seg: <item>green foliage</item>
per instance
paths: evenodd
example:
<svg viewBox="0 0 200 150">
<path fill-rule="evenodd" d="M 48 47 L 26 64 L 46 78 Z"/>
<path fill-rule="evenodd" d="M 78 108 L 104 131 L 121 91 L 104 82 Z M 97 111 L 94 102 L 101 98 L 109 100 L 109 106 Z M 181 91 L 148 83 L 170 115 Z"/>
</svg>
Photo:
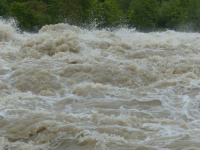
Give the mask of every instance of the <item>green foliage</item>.
<svg viewBox="0 0 200 150">
<path fill-rule="evenodd" d="M 71 24 L 80 25 L 81 25 L 83 16 L 84 14 L 79 0 L 63 0 L 63 4 L 62 11 L 63 9 L 62 13 L 64 17 L 64 22 Z"/>
<path fill-rule="evenodd" d="M 44 25 L 52 22 L 52 20 L 50 16 L 48 14 L 48 5 L 45 3 L 41 1 L 38 1 L 33 0 L 23 3 L 26 5 L 26 9 L 29 10 L 33 11 L 35 16 L 34 16 L 36 20 L 35 28 L 37 25 L 37 28 L 41 28 Z"/>
<path fill-rule="evenodd" d="M 111 27 L 115 27 L 121 25 L 123 25 L 125 22 L 125 16 L 122 10 L 120 10 L 116 1 L 114 0 L 105 0 L 105 2 L 104 3 L 100 3 L 96 4 L 96 6 L 91 10 L 92 14 L 91 18 L 96 21 L 97 25 L 98 28 Z"/>
<path fill-rule="evenodd" d="M 189 18 L 188 19 L 190 23 L 191 21 L 192 27 L 194 30 L 199 30 L 200 28 L 200 1 L 198 0 L 190 0 L 190 5 L 188 13 Z"/>
<path fill-rule="evenodd" d="M 24 3 L 22 2 L 27 2 L 29 0 L 8 0 L 6 1 L 10 4 L 15 2 Z"/>
<path fill-rule="evenodd" d="M 83 12 L 87 12 L 92 6 L 93 8 L 93 5 L 97 3 L 97 1 L 91 0 L 80 0 L 79 3 L 81 5 Z"/>
<path fill-rule="evenodd" d="M 157 0 L 132 0 L 132 1 L 130 5 L 129 9 L 127 13 L 127 15 L 130 25 L 139 29 L 151 29 L 156 27 L 158 20 L 158 5 Z"/>
<path fill-rule="evenodd" d="M 25 5 L 24 3 L 14 2 L 13 4 L 12 2 L 11 9 L 11 14 L 16 17 L 19 23 L 21 28 L 24 29 L 30 28 L 30 27 L 35 25 L 35 17 L 33 11 L 29 10 L 27 10 Z"/>
<path fill-rule="evenodd" d="M 0 3 L 0 16 L 4 16 L 4 18 L 7 14 L 8 16 L 8 11 L 9 7 L 6 0 L 1 0 Z"/>
<path fill-rule="evenodd" d="M 91 8 L 92 8 L 96 5 L 98 1 L 96 0 L 80 0 L 79 2 L 81 6 L 83 12 L 82 19 L 86 21 L 86 22 L 90 19 L 89 16 Z"/>
<path fill-rule="evenodd" d="M 190 28 L 196 30 L 200 30 L 200 0 L 0 0 L 0 16 L 3 16 L 5 18 L 10 16 L 14 17 L 18 20 L 20 28 L 24 30 L 34 31 L 40 29 L 43 25 L 48 24 L 54 24 L 62 22 L 80 26 L 87 26 L 95 22 L 97 28 L 103 28 L 108 27 L 108 28 L 120 26 L 128 24 L 130 28 L 131 27 L 135 27 L 140 30 L 149 30 L 159 28 L 163 28 L 183 30 Z"/>
<path fill-rule="evenodd" d="M 169 19 L 169 20 L 167 24 L 168 27 L 175 27 L 185 23 L 188 17 L 188 13 L 187 8 L 182 6 L 181 3 L 182 5 L 183 0 L 170 0 L 169 3 L 170 7 L 170 11 L 168 15 Z"/>
<path fill-rule="evenodd" d="M 131 2 L 131 0 L 117 0 L 118 4 L 120 9 L 124 11 L 122 12 L 127 12 L 128 9 Z"/>
<path fill-rule="evenodd" d="M 166 28 L 167 26 L 167 24 L 170 19 L 169 14 L 171 10 L 171 8 L 169 4 L 169 2 L 163 1 L 160 7 L 159 8 L 159 12 L 158 10 L 159 14 L 159 18 L 158 27 L 162 27 Z"/>
<path fill-rule="evenodd" d="M 160 9 L 160 14 L 159 25 L 162 27 L 172 28 L 177 29 L 186 24 L 187 24 L 188 16 L 189 5 L 188 0 L 171 0 L 168 2 L 164 1 L 161 6 Z"/>
<path fill-rule="evenodd" d="M 62 10 L 63 5 L 63 1 L 61 0 L 49 0 L 50 2 L 48 6 L 49 10 L 48 8 L 48 13 L 51 17 L 52 18 L 52 22 L 51 23 L 53 24 L 58 23 L 63 21 L 63 17 L 62 13 L 63 9 Z"/>
<path fill-rule="evenodd" d="M 24 30 L 36 30 L 40 28 L 47 23 L 49 23 L 51 19 L 48 15 L 45 14 L 47 10 L 47 6 L 45 3 L 36 1 L 30 1 L 22 3 L 16 2 L 12 3 L 10 7 L 11 12 L 11 16 L 12 14 L 18 20 L 20 28 Z"/>
</svg>

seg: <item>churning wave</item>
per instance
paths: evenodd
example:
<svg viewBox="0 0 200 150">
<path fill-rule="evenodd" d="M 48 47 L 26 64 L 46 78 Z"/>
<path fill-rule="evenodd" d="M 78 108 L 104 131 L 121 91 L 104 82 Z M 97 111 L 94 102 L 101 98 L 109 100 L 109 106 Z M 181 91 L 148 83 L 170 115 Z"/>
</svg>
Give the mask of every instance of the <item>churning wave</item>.
<svg viewBox="0 0 200 150">
<path fill-rule="evenodd" d="M 200 33 L 187 33 L 171 31 L 143 33 L 128 29 L 122 28 L 111 32 L 106 30 L 88 30 L 66 24 L 46 25 L 37 33 L 20 33 L 13 23 L 0 20 L 0 150 L 8 149 L 13 150 L 29 149 L 34 150 L 62 150 L 67 149 L 72 150 L 76 149 L 91 150 L 146 150 L 166 150 L 170 149 L 179 150 L 199 149 L 200 145 L 200 93 Z"/>
</svg>

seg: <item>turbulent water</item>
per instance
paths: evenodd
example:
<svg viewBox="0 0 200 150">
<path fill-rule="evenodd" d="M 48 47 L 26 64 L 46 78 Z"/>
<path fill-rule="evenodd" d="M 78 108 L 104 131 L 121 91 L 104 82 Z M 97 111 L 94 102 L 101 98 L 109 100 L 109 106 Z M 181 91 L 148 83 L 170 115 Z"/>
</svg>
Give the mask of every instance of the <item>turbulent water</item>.
<svg viewBox="0 0 200 150">
<path fill-rule="evenodd" d="M 43 27 L 37 34 L 19 33 L 10 23 L 6 23 L 1 20 L 0 25 L 0 150 L 98 150 L 195 150 L 200 149 L 200 33 L 184 33 L 172 31 L 161 32 L 143 33 L 128 29 L 120 29 L 112 32 L 105 30 L 96 30 L 90 31 L 66 24 L 48 25 Z"/>
</svg>

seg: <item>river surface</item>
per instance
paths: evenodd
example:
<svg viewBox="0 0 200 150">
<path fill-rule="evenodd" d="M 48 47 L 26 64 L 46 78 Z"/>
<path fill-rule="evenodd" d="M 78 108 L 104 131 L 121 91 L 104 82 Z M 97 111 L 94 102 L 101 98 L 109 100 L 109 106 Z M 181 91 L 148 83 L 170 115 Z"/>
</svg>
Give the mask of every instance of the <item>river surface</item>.
<svg viewBox="0 0 200 150">
<path fill-rule="evenodd" d="M 106 30 L 87 30 L 65 24 L 46 25 L 37 34 L 19 33 L 15 27 L 10 23 L 0 20 L 0 150 L 200 150 L 200 33 L 188 33 L 171 31 L 161 32 L 142 33 L 132 29 L 119 29 L 111 32 Z"/>
</svg>

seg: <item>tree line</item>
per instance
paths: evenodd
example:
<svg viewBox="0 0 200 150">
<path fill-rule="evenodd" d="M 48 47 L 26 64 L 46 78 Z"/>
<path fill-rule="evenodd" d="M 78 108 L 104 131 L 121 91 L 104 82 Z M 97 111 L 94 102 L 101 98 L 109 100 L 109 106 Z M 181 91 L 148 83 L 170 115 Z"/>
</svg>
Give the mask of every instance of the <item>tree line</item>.
<svg viewBox="0 0 200 150">
<path fill-rule="evenodd" d="M 200 28 L 200 0 L 0 0 L 0 15 L 4 18 L 15 17 L 19 24 L 19 27 L 23 30 L 31 31 L 35 31 L 39 30 L 42 26 L 48 24 L 67 23 L 72 25 L 76 25 L 81 27 L 94 28 L 99 28 L 97 29 L 105 28 L 124 27 L 135 28 L 138 30 L 145 31 L 169 29 L 186 31 L 187 30 L 198 31 Z"/>
</svg>

